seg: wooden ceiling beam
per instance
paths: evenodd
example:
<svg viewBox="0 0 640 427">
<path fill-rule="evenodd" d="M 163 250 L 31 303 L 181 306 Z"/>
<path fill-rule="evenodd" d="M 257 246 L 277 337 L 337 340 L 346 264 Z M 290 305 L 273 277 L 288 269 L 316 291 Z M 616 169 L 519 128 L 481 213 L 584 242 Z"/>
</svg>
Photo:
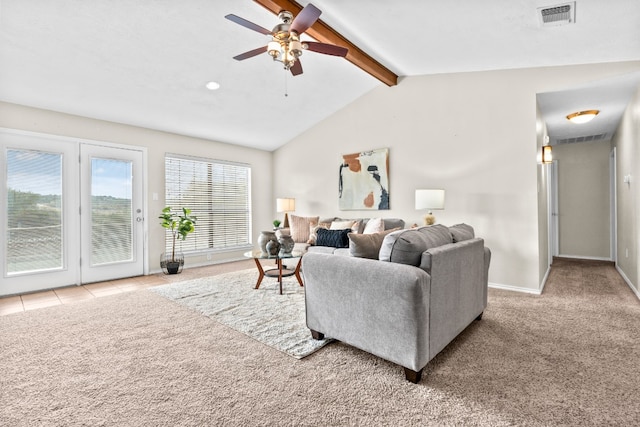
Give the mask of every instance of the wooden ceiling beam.
<svg viewBox="0 0 640 427">
<path fill-rule="evenodd" d="M 317 20 L 315 24 L 304 32 L 319 42 L 337 45 L 348 49 L 348 53 L 346 59 L 361 69 L 379 80 L 389 86 L 397 85 L 398 76 L 371 57 L 357 46 L 352 43 L 321 20 Z M 277 16 L 281 11 L 286 10 L 297 16 L 303 7 L 293 0 L 253 0 Z"/>
</svg>

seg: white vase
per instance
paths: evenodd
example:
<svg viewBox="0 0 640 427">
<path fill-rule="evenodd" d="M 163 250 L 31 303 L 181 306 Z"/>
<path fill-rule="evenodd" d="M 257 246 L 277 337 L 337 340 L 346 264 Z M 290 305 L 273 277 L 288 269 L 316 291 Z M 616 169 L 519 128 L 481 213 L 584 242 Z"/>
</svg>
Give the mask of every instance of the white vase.
<svg viewBox="0 0 640 427">
<path fill-rule="evenodd" d="M 267 250 L 266 246 L 269 241 L 274 241 L 277 245 L 278 241 L 276 237 L 275 232 L 271 231 L 262 231 L 259 237 L 258 238 L 258 244 L 263 255 L 269 255 L 269 251 Z"/>
</svg>

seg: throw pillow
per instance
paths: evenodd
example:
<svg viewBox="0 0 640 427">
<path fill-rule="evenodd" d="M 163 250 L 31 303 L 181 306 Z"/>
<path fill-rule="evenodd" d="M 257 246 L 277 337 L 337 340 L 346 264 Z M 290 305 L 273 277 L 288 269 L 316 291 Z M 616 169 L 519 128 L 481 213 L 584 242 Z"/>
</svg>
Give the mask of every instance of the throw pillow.
<svg viewBox="0 0 640 427">
<path fill-rule="evenodd" d="M 396 228 L 376 233 L 362 234 L 356 234 L 352 233 L 348 235 L 350 241 L 349 248 L 351 256 L 356 257 L 374 259 L 378 259 L 380 249 L 386 235 L 395 231 L 400 230 L 400 228 Z"/>
<path fill-rule="evenodd" d="M 349 240 L 348 235 L 352 232 L 350 228 L 345 229 L 341 230 L 330 230 L 319 228 L 317 231 L 317 235 L 316 246 L 325 246 L 337 248 L 349 248 Z"/>
<path fill-rule="evenodd" d="M 378 233 L 384 231 L 385 226 L 384 221 L 382 218 L 372 218 L 367 222 L 365 227 L 363 231 L 363 234 L 367 234 Z"/>
<path fill-rule="evenodd" d="M 350 220 L 336 220 L 331 222 L 330 230 L 341 230 L 345 229 L 350 228 L 353 233 L 358 233 L 359 228 L 360 224 L 360 221 Z"/>
<path fill-rule="evenodd" d="M 318 224 L 319 217 L 305 217 L 289 214 L 289 223 L 290 227 L 291 235 L 295 243 L 306 243 L 309 238 L 310 228 L 311 224 Z"/>
<path fill-rule="evenodd" d="M 329 223 L 325 223 L 321 222 L 317 225 L 311 225 L 310 227 L 310 231 L 309 238 L 306 242 L 311 245 L 316 245 L 317 237 L 317 232 L 318 228 L 329 229 L 331 224 Z"/>
<path fill-rule="evenodd" d="M 466 240 L 473 239 L 475 236 L 473 227 L 466 224 L 462 223 L 458 224 L 449 227 L 452 237 L 454 243 Z"/>
</svg>

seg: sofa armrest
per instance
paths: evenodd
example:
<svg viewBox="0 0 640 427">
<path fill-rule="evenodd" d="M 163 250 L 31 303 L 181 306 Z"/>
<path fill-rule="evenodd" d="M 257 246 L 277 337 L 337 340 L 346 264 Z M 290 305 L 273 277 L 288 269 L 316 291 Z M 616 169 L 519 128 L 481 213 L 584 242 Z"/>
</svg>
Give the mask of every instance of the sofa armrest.
<svg viewBox="0 0 640 427">
<path fill-rule="evenodd" d="M 311 329 L 418 372 L 429 360 L 429 299 L 430 275 L 419 268 L 407 265 L 353 257 L 342 257 L 318 253 L 306 253 L 302 260 L 302 269 L 304 277 L 307 325 Z"/>
<path fill-rule="evenodd" d="M 469 240 L 445 245 L 429 249 L 423 254 L 422 264 L 425 264 L 425 258 L 430 258 L 431 292 L 431 310 L 430 353 L 431 359 L 483 312 L 487 304 L 487 274 L 488 262 L 485 257 L 484 239 L 475 238 Z"/>
</svg>

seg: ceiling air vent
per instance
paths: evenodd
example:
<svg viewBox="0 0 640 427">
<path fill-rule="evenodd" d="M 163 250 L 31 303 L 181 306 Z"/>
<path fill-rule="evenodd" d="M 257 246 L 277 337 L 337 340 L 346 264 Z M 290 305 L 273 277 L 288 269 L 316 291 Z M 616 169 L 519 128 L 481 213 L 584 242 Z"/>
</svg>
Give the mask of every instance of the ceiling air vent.
<svg viewBox="0 0 640 427">
<path fill-rule="evenodd" d="M 603 133 L 601 134 L 591 135 L 560 139 L 556 140 L 557 144 L 566 144 L 584 142 L 588 142 L 601 140 L 606 139 L 607 133 Z"/>
<path fill-rule="evenodd" d="M 541 26 L 545 27 L 548 26 L 555 26 L 575 23 L 575 2 L 569 2 L 558 5 L 540 8 L 538 8 L 538 14 Z"/>
</svg>

